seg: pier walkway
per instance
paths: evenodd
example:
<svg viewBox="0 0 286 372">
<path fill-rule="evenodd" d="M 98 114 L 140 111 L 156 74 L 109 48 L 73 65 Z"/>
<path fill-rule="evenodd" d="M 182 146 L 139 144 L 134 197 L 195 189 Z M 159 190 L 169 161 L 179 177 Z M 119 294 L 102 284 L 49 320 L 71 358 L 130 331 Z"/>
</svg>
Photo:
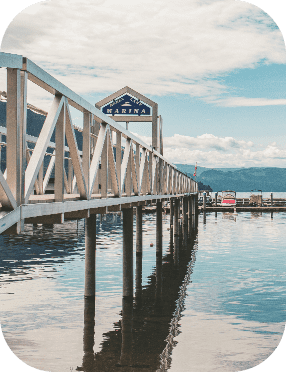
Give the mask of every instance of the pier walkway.
<svg viewBox="0 0 286 372">
<path fill-rule="evenodd" d="M 27 58 L 17 55 L 0 53 L 0 67 L 7 68 L 7 90 L 6 127 L 0 126 L 1 145 L 5 152 L 5 169 L 0 170 L 0 198 L 1 208 L 0 233 L 18 233 L 23 229 L 24 223 L 62 223 L 65 219 L 88 218 L 94 214 L 115 211 L 156 202 L 168 201 L 173 198 L 191 197 L 191 204 L 197 194 L 197 183 L 180 171 L 163 156 L 163 147 L 160 123 L 161 117 L 157 115 L 158 107 L 150 100 L 128 87 L 124 88 L 119 94 L 128 93 L 136 103 L 147 102 L 152 110 L 152 116 L 146 117 L 146 121 L 152 121 L 152 146 L 147 144 L 117 123 L 118 116 L 107 116 L 99 108 L 92 105 Z M 29 107 L 27 89 L 28 80 L 39 86 L 54 97 L 38 137 L 27 134 L 27 108 Z M 71 114 L 71 106 L 83 113 L 83 124 L 81 132 L 82 150 L 79 149 L 78 138 Z M 52 173 L 54 173 L 53 195 L 46 193 Z M 114 96 L 110 100 L 105 99 L 105 103 L 114 100 Z M 140 120 L 144 121 L 144 116 L 140 115 Z M 54 134 L 55 141 L 50 140 Z"/>
</svg>

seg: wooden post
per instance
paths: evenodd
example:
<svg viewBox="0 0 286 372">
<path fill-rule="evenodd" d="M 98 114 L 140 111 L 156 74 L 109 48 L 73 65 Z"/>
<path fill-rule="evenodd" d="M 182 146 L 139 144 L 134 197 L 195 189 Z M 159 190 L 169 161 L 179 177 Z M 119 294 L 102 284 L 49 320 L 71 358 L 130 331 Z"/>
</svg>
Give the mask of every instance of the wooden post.
<svg viewBox="0 0 286 372">
<path fill-rule="evenodd" d="M 156 280 L 155 303 L 155 313 L 160 314 L 161 310 L 162 290 L 162 201 L 157 201 L 156 210 Z"/>
<path fill-rule="evenodd" d="M 215 208 L 217 205 L 217 192 L 215 192 Z M 243 205 L 244 203 L 244 198 L 243 200 Z"/>
<path fill-rule="evenodd" d="M 90 217 L 85 219 L 85 296 L 95 296 L 95 272 L 96 250 L 96 214 L 92 214 Z"/>
<path fill-rule="evenodd" d="M 156 253 L 158 253 L 162 255 L 162 201 L 157 201 L 156 210 Z"/>
<path fill-rule="evenodd" d="M 20 179 L 21 187 L 21 204 L 25 204 L 25 172 L 27 164 L 26 153 L 27 143 L 26 145 L 27 115 L 27 87 L 28 73 L 24 71 L 21 71 L 21 119 L 20 142 L 20 165 L 21 181 Z M 23 223 L 21 228 L 24 229 Z"/>
<path fill-rule="evenodd" d="M 71 157 L 69 156 L 71 156 L 69 153 L 68 166 L 68 184 L 70 189 L 70 193 L 73 194 L 73 169 Z"/>
<path fill-rule="evenodd" d="M 132 346 L 133 342 L 132 338 L 133 318 L 133 303 L 132 298 L 123 297 L 122 302 L 122 326 L 121 330 L 122 336 L 121 350 L 120 363 L 120 367 L 126 367 L 125 371 L 130 371 L 130 367 L 132 364 Z"/>
<path fill-rule="evenodd" d="M 152 109 L 152 146 L 157 152 L 158 148 L 158 116 L 157 118 L 158 112 L 158 106 L 159 105 L 155 104 Z"/>
<path fill-rule="evenodd" d="M 7 146 L 6 147 L 6 155 L 7 177 L 7 182 L 18 205 L 20 201 L 20 156 L 21 158 L 20 149 L 20 95 L 21 83 L 20 70 L 7 68 L 7 94 L 6 117 L 7 136 L 6 139 Z"/>
<path fill-rule="evenodd" d="M 188 230 L 190 236 L 192 229 L 192 197 L 190 196 L 189 195 L 187 200 L 188 206 Z"/>
<path fill-rule="evenodd" d="M 133 297 L 133 207 L 129 208 L 125 208 L 122 210 L 123 216 L 123 297 Z"/>
<path fill-rule="evenodd" d="M 65 114 L 66 112 L 65 107 L 65 103 L 63 106 L 56 125 L 55 141 L 56 145 L 55 164 L 55 182 L 54 186 L 55 192 L 55 202 L 63 202 L 64 198 L 64 179 L 63 175 L 64 169 L 64 159 L 65 137 Z"/>
<path fill-rule="evenodd" d="M 271 206 L 273 206 L 273 194 L 271 191 L 270 196 L 271 202 Z"/>
<path fill-rule="evenodd" d="M 180 206 L 180 202 L 179 198 L 177 198 L 175 199 L 174 208 L 174 237 L 179 236 L 179 220 Z"/>
<path fill-rule="evenodd" d="M 185 243 L 187 239 L 188 227 L 188 197 L 183 197 L 182 201 L 183 201 L 182 207 L 183 217 L 183 231 L 184 241 Z"/>
<path fill-rule="evenodd" d="M 121 165 L 122 157 L 121 138 L 121 132 L 116 131 L 116 171 L 118 180 L 119 190 L 119 195 L 120 197 L 122 192 L 121 187 Z"/>
<path fill-rule="evenodd" d="M 102 198 L 106 198 L 107 196 L 108 176 L 107 153 L 107 137 L 106 137 L 102 151 L 101 158 L 101 165 L 100 176 L 101 192 L 101 196 Z"/>
<path fill-rule="evenodd" d="M 206 210 L 206 192 L 203 192 L 203 210 Z"/>
<path fill-rule="evenodd" d="M 203 224 L 206 225 L 206 212 L 204 209 L 203 214 Z"/>
<path fill-rule="evenodd" d="M 90 137 L 91 129 L 91 125 L 93 121 L 92 114 L 86 111 L 84 111 L 83 116 L 83 139 L 82 154 L 83 152 L 82 159 L 83 173 L 84 175 L 86 187 L 88 191 L 87 194 L 87 199 L 90 199 L 90 195 L 89 191 L 90 187 L 89 173 L 90 165 L 90 158 L 91 144 Z"/>
<path fill-rule="evenodd" d="M 83 369 L 81 370 L 86 370 L 90 369 L 94 370 L 95 366 L 95 361 L 93 349 L 94 345 L 94 338 L 95 316 L 95 301 L 94 297 L 84 297 L 84 319 L 83 342 L 83 349 L 84 353 L 83 360 Z"/>
<path fill-rule="evenodd" d="M 174 201 L 171 197 L 170 202 L 170 243 L 172 247 L 173 243 L 173 232 L 174 228 L 173 225 L 174 221 L 173 223 L 174 215 Z"/>
<path fill-rule="evenodd" d="M 174 266 L 177 267 L 178 267 L 179 263 L 179 251 L 180 239 L 179 235 L 175 235 L 174 238 L 174 243 L 173 258 Z"/>
<path fill-rule="evenodd" d="M 142 254 L 142 207 L 141 205 L 136 207 L 136 254 Z"/>
<path fill-rule="evenodd" d="M 158 316 L 162 315 L 161 314 L 162 300 L 162 248 L 161 246 L 161 250 L 156 250 L 156 280 L 155 299 L 155 314 Z"/>
<path fill-rule="evenodd" d="M 38 181 L 39 191 L 40 195 L 43 195 L 43 180 L 44 176 L 43 178 L 44 170 L 44 162 L 42 162 L 39 172 L 38 177 Z"/>
<path fill-rule="evenodd" d="M 141 306 L 142 292 L 142 250 L 140 254 L 140 252 L 136 252 L 136 260 L 135 287 L 135 304 L 137 308 L 140 308 Z"/>
</svg>

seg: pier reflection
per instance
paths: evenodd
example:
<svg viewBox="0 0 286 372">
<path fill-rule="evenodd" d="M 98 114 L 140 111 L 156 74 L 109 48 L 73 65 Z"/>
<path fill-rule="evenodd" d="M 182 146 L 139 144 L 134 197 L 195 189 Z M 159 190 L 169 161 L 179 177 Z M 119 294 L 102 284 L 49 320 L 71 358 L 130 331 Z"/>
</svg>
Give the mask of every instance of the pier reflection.
<svg viewBox="0 0 286 372">
<path fill-rule="evenodd" d="M 76 370 L 88 372 L 133 371 L 141 370 L 150 371 L 165 370 L 170 365 L 172 349 L 175 345 L 174 337 L 180 333 L 179 321 L 184 305 L 186 289 L 189 282 L 195 260 L 197 228 L 191 231 L 186 241 L 182 236 L 174 236 L 174 246 L 170 245 L 168 252 L 163 256 L 161 246 L 156 247 L 156 266 L 152 275 L 148 277 L 148 285 L 142 287 L 142 254 L 136 254 L 136 260 L 135 297 L 122 297 L 122 308 L 121 319 L 116 322 L 113 329 L 103 335 L 103 339 L 100 352 L 93 353 L 94 339 L 94 332 L 96 332 L 94 300 L 85 299 L 84 328 L 84 354 L 81 368 L 77 366 Z"/>
</svg>

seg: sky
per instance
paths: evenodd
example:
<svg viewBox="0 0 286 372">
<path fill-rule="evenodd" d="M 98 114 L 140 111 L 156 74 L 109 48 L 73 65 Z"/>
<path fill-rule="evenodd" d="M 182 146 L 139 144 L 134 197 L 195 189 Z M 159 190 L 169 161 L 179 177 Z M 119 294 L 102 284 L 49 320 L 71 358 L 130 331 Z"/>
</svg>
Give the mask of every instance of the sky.
<svg viewBox="0 0 286 372">
<path fill-rule="evenodd" d="M 204 167 L 286 167 L 286 129 L 285 125 L 286 103 L 285 83 L 286 79 L 286 51 L 282 33 L 272 18 L 258 7 L 247 2 L 231 0 L 176 0 L 147 0 L 141 1 L 121 0 L 51 0 L 29 6 L 13 19 L 3 36 L 1 51 L 26 56 L 84 98 L 93 104 L 112 93 L 127 85 L 158 103 L 159 113 L 163 118 L 164 156 L 173 163 L 197 164 Z M 30 82 L 27 101 L 48 111 L 52 98 Z M 137 134 L 150 144 L 151 124 L 130 124 L 128 129 Z M 75 124 L 82 125 L 82 116 L 77 112 L 73 112 Z M 5 84 L 2 71 L 0 75 L 0 91 Z"/>
</svg>

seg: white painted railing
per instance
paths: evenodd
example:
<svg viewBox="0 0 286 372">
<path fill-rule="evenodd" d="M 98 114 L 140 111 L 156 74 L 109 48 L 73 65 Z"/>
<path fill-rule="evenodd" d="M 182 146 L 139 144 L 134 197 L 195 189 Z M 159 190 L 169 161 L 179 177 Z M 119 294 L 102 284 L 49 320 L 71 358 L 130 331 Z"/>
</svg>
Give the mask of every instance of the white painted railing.
<svg viewBox="0 0 286 372">
<path fill-rule="evenodd" d="M 32 204 L 36 213 L 28 212 L 35 216 L 45 212 L 35 209 L 35 203 L 64 203 L 66 199 L 73 201 L 81 208 L 78 201 L 92 201 L 91 205 L 95 208 L 96 200 L 114 198 L 114 204 L 118 205 L 118 198 L 126 200 L 147 200 L 157 199 L 160 195 L 168 197 L 197 192 L 197 183 L 180 171 L 151 146 L 146 144 L 109 117 L 61 83 L 27 58 L 13 54 L 0 53 L 0 67 L 7 67 L 7 105 L 6 128 L 0 126 L 0 133 L 6 135 L 6 172 L 0 174 L 0 201 L 2 209 L 15 210 L 21 206 L 25 206 L 22 211 L 21 218 L 28 218 L 22 214 Z M 26 134 L 27 120 L 27 83 L 28 79 L 55 96 L 45 119 L 39 137 L 33 137 Z M 79 150 L 71 115 L 70 105 L 83 112 L 82 151 Z M 45 197 L 45 191 L 54 168 L 54 195 Z M 50 159 L 45 173 L 43 165 L 44 160 L 48 155 Z M 55 129 L 55 142 L 51 142 L 51 137 Z M 28 142 L 35 144 L 33 149 L 27 147 Z M 56 212 L 51 205 L 49 214 Z M 67 157 L 69 166 L 64 165 Z M 58 208 L 60 214 L 64 209 Z"/>
</svg>

